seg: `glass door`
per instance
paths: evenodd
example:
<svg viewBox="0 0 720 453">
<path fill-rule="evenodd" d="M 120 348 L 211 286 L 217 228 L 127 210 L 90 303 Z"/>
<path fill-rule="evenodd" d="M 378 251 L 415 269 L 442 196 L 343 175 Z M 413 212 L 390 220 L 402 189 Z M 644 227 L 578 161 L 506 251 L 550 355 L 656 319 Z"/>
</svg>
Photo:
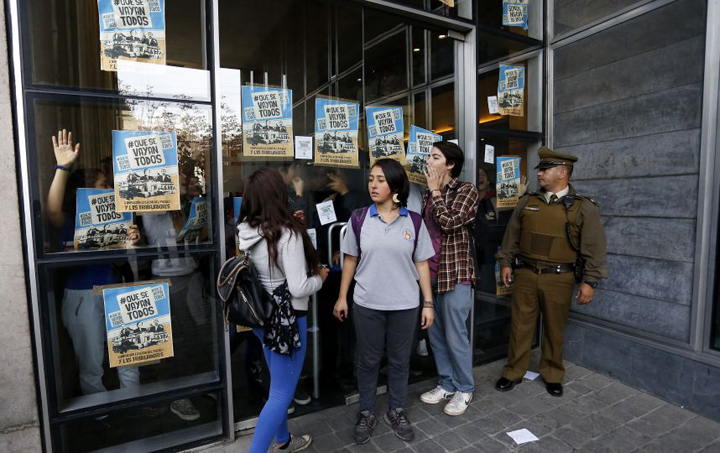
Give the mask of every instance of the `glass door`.
<svg viewBox="0 0 720 453">
<path fill-rule="evenodd" d="M 354 2 L 334 1 L 271 0 L 264 2 L 220 0 L 219 5 L 220 35 L 220 81 L 223 189 L 225 198 L 226 246 L 229 254 L 236 249 L 234 231 L 244 180 L 259 167 L 275 167 L 285 178 L 293 210 L 303 210 L 308 229 L 313 231 L 322 261 L 333 269 L 322 290 L 313 297 L 309 312 L 308 355 L 291 410 L 295 416 L 354 401 L 357 393 L 353 361 L 355 337 L 351 322 L 338 323 L 331 315 L 340 285 L 339 236 L 352 211 L 370 204 L 366 183 L 371 159 L 393 153 L 374 146 L 369 150 L 367 108 L 396 109 L 396 119 L 402 119 L 402 157 L 404 163 L 412 125 L 429 130 L 448 140 L 461 138 L 461 117 L 457 89 L 457 60 L 462 44 L 449 37 L 448 29 L 435 25 L 439 18 L 424 24 L 399 11 L 389 12 Z M 261 344 L 249 330 L 230 325 L 230 343 L 234 420 L 239 430 L 252 428 L 268 394 L 269 377 L 262 358 Z M 412 361 L 412 380 L 428 379 L 436 373 L 431 354 L 420 346 Z M 335 107 L 347 113 L 348 127 L 333 128 L 330 124 Z M 409 209 L 419 211 L 423 185 L 413 184 Z M 330 204 L 336 220 L 327 224 L 318 213 L 319 203 Z M 296 155 L 296 147 L 306 136 L 313 140 L 307 155 Z M 279 108 L 274 112 L 261 110 L 269 106 Z"/>
</svg>

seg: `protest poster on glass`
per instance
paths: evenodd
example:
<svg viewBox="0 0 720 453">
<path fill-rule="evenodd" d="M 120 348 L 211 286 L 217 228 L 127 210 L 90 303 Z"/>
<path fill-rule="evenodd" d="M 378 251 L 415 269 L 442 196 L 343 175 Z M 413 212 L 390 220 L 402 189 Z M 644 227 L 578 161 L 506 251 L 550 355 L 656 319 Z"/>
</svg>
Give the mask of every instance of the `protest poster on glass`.
<svg viewBox="0 0 720 453">
<path fill-rule="evenodd" d="M 528 0 L 503 0 L 502 8 L 503 8 L 502 24 L 505 26 L 512 26 L 521 27 L 526 31 L 528 28 Z"/>
<path fill-rule="evenodd" d="M 110 367 L 134 365 L 171 357 L 174 355 L 171 323 L 168 282 L 152 283 L 103 289 L 102 293 L 104 302 L 108 350 Z"/>
<path fill-rule="evenodd" d="M 524 102 L 525 68 L 522 66 L 516 66 L 500 65 L 499 73 L 498 96 L 498 104 L 500 115 L 520 116 L 524 116 L 523 107 Z"/>
<path fill-rule="evenodd" d="M 117 59 L 165 65 L 166 61 L 165 12 L 165 0 L 98 0 L 98 4 L 100 35 L 101 70 L 113 72 L 117 71 Z"/>
<path fill-rule="evenodd" d="M 186 242 L 187 243 L 196 242 L 207 238 L 208 225 L 207 206 L 207 202 L 205 197 L 194 197 L 191 204 L 188 218 L 176 238 L 178 243 Z"/>
<path fill-rule="evenodd" d="M 243 158 L 254 158 L 292 160 L 294 156 L 292 115 L 292 90 L 263 86 L 247 85 L 242 87 L 243 133 Z"/>
<path fill-rule="evenodd" d="M 496 157 L 497 167 L 497 182 L 496 186 L 497 192 L 497 209 L 510 209 L 514 208 L 518 201 L 521 194 L 520 186 L 521 184 L 520 166 L 521 158 L 513 156 Z"/>
<path fill-rule="evenodd" d="M 408 148 L 406 159 L 408 170 L 408 177 L 410 182 L 418 184 L 427 185 L 427 180 L 425 174 L 425 166 L 430 153 L 435 142 L 442 141 L 442 136 L 431 131 L 412 125 L 410 129 Z"/>
<path fill-rule="evenodd" d="M 338 167 L 359 168 L 358 137 L 359 111 L 359 103 L 317 97 L 315 112 L 315 165 Z"/>
<path fill-rule="evenodd" d="M 116 248 L 125 247 L 128 237 L 128 232 L 133 222 L 133 217 L 131 213 L 119 213 L 116 208 L 114 189 L 98 189 L 78 188 L 76 194 L 76 210 L 74 240 L 74 250 L 84 250 L 104 248 Z"/>
<path fill-rule="evenodd" d="M 377 159 L 384 158 L 388 158 L 396 160 L 405 166 L 405 155 L 403 143 L 404 138 L 403 117 L 403 111 L 402 107 L 366 107 L 366 118 L 368 133 L 368 140 L 370 155 L 370 165 L 372 166 Z"/>
<path fill-rule="evenodd" d="M 180 197 L 176 133 L 172 132 L 140 131 L 113 131 L 113 161 L 116 207 L 119 212 L 162 212 L 180 209 Z"/>
</svg>

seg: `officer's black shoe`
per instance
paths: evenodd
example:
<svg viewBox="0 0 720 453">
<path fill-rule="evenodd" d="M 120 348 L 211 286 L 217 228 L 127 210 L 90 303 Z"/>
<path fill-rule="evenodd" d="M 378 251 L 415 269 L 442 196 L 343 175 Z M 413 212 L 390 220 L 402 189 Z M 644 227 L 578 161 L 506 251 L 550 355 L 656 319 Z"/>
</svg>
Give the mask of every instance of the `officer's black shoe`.
<svg viewBox="0 0 720 453">
<path fill-rule="evenodd" d="M 504 377 L 502 377 L 496 382 L 495 386 L 496 390 L 503 392 L 509 391 L 513 389 L 515 385 L 521 383 L 522 381 L 523 380 L 513 381 L 512 381 Z"/>
<path fill-rule="evenodd" d="M 552 396 L 557 397 L 562 397 L 563 395 L 563 388 L 561 383 L 546 383 L 546 389 L 548 393 Z"/>
</svg>

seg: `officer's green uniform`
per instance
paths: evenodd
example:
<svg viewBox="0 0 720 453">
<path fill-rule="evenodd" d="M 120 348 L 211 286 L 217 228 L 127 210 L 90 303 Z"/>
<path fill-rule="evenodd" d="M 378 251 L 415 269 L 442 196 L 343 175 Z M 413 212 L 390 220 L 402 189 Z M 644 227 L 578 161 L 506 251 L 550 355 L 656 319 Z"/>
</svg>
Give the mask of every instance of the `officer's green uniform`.
<svg viewBox="0 0 720 453">
<path fill-rule="evenodd" d="M 518 260 L 512 297 L 512 324 L 507 363 L 503 370 L 502 376 L 511 381 L 519 381 L 527 371 L 534 329 L 537 321 L 538 309 L 543 313 L 543 333 L 540 372 L 546 383 L 561 383 L 564 376 L 563 356 L 564 328 L 572 301 L 575 280 L 573 271 L 578 255 L 567 238 L 566 223 L 570 223 L 571 235 L 575 245 L 584 259 L 583 278 L 588 283 L 607 277 L 607 271 L 605 267 L 606 241 L 598 207 L 594 200 L 578 194 L 570 185 L 568 195 L 551 203 L 547 203 L 544 191 L 531 193 L 521 197 L 510 219 L 504 237 L 501 250 L 496 256 L 502 268 L 511 267 L 514 260 Z M 547 148 L 541 148 L 539 154 L 541 161 L 537 168 L 546 168 L 562 165 L 571 166 L 577 161 L 577 157 L 552 151 Z"/>
</svg>

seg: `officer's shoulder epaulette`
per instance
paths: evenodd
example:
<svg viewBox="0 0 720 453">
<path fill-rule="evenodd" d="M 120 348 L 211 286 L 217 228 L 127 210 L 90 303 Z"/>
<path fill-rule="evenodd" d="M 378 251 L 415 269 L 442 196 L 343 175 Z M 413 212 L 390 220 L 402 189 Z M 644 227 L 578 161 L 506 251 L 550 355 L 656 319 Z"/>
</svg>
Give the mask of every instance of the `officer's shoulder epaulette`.
<svg viewBox="0 0 720 453">
<path fill-rule="evenodd" d="M 575 193 L 574 196 L 577 199 L 583 200 L 587 200 L 589 201 L 598 207 L 600 207 L 600 203 L 596 200 L 592 198 L 589 196 L 583 194 Z"/>
</svg>

